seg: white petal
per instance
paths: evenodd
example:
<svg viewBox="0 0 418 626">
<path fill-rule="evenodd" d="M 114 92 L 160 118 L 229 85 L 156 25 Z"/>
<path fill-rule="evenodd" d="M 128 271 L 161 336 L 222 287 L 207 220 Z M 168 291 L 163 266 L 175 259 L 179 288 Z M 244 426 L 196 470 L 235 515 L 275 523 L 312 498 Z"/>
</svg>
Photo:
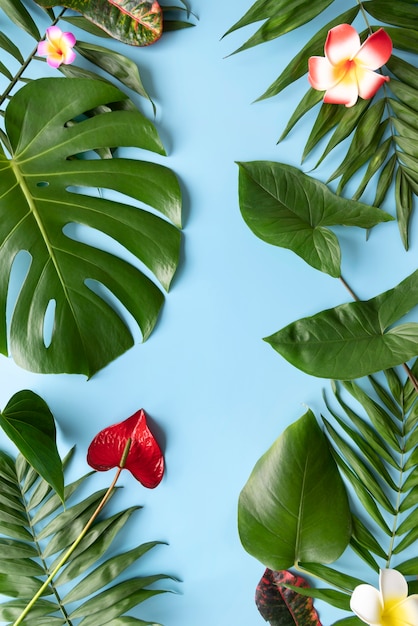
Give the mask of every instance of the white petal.
<svg viewBox="0 0 418 626">
<path fill-rule="evenodd" d="M 361 620 L 370 625 L 378 625 L 381 623 L 382 609 L 381 596 L 378 590 L 370 585 L 365 584 L 361 584 L 354 589 L 350 602 L 350 608 Z"/>
<path fill-rule="evenodd" d="M 392 602 L 396 600 L 400 602 L 408 596 L 408 587 L 407 582 L 403 575 L 396 570 L 390 569 L 382 569 L 380 572 L 380 581 L 379 581 L 382 598 L 384 604 Z"/>
</svg>

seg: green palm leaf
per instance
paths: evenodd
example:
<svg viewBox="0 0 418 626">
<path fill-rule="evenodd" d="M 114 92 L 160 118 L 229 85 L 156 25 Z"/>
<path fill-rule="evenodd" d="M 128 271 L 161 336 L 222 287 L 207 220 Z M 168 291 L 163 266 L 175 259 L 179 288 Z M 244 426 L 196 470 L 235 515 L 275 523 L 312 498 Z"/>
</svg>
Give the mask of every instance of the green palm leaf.
<svg viewBox="0 0 418 626">
<path fill-rule="evenodd" d="M 0 301 L 6 303 L 8 278 L 15 256 L 23 249 L 31 254 L 31 265 L 12 314 L 9 349 L 5 319 L 0 332 L 1 352 L 12 354 L 17 363 L 28 369 L 41 372 L 76 372 L 91 375 L 133 345 L 133 338 L 123 317 L 109 302 L 104 287 L 131 313 L 141 329 L 144 339 L 148 337 L 157 319 L 163 300 L 162 291 L 140 269 L 114 255 L 75 239 L 66 229 L 71 224 L 80 224 L 102 232 L 115 239 L 151 271 L 164 288 L 168 288 L 178 263 L 180 232 L 166 218 L 170 219 L 178 225 L 180 221 L 180 194 L 178 182 L 173 172 L 159 164 L 124 158 L 99 160 L 78 157 L 91 150 L 126 144 L 162 154 L 164 150 L 153 125 L 137 111 L 115 110 L 78 121 L 84 112 L 109 102 L 124 102 L 126 95 L 105 82 L 82 79 L 40 79 L 25 86 L 11 100 L 6 113 L 6 128 L 12 151 L 11 158 L 1 155 L 2 193 L 0 212 L 2 219 L 0 255 L 3 271 L 0 286 Z M 86 194 L 83 190 L 87 188 L 111 187 L 163 214 L 164 218 L 137 207 Z M 51 303 L 56 307 L 49 346 L 45 336 L 45 315 Z M 54 97 L 44 101 L 45 93 L 55 93 Z"/>
<path fill-rule="evenodd" d="M 418 129 L 416 124 L 406 124 L 404 117 L 411 119 L 411 115 L 405 107 L 411 107 L 415 111 L 418 98 L 418 71 L 413 65 L 393 55 L 386 67 L 392 74 L 392 80 L 372 98 L 371 105 L 360 100 L 355 106 L 348 110 L 341 106 L 322 104 L 319 108 L 314 125 L 303 152 L 302 160 L 321 145 L 329 131 L 333 133 L 317 162 L 317 166 L 345 139 L 347 143 L 347 154 L 330 179 L 339 178 L 338 193 L 342 193 L 350 181 L 362 171 L 363 175 L 353 198 L 357 200 L 363 197 L 373 185 L 377 189 L 373 204 L 380 207 L 389 193 L 393 192 L 400 235 L 405 248 L 409 247 L 409 231 L 413 208 L 413 199 L 418 193 L 418 160 L 416 150 L 418 143 Z M 415 3 L 403 0 L 394 3 L 389 0 L 370 0 L 353 2 L 354 7 L 326 22 L 310 40 L 288 64 L 281 74 L 263 94 L 260 99 L 276 96 L 308 71 L 308 60 L 310 56 L 323 54 L 323 48 L 328 30 L 337 24 L 352 23 L 361 8 L 364 16 L 378 20 L 379 25 L 367 24 L 367 30 L 361 33 L 362 40 L 371 32 L 383 26 L 392 39 L 394 48 L 416 56 L 418 45 L 418 9 Z M 273 2 L 258 0 L 249 10 L 228 32 L 262 21 L 262 26 L 238 51 L 243 50 L 280 36 L 309 22 L 313 14 L 320 16 L 333 2 L 311 3 L 307 0 L 296 0 L 290 3 Z M 280 139 L 284 139 L 293 127 L 319 100 L 318 93 L 310 89 L 296 108 Z"/>
<path fill-rule="evenodd" d="M 105 553 L 139 507 L 132 507 L 108 517 L 100 517 L 93 524 L 58 576 L 52 582 L 32 608 L 23 622 L 38 626 L 69 623 L 56 615 L 58 611 L 80 617 L 85 624 L 149 624 L 137 618 L 124 616 L 125 612 L 136 607 L 140 603 L 156 594 L 164 593 L 163 589 L 156 589 L 154 584 L 171 577 L 162 574 L 138 576 L 138 563 L 141 558 L 161 542 L 148 542 L 106 559 Z M 85 487 L 88 474 L 73 483 L 69 493 L 66 487 L 65 492 L 69 499 L 64 506 L 49 485 L 38 475 L 29 490 L 24 491 L 23 485 L 26 478 L 33 470 L 20 454 L 16 461 L 4 453 L 0 453 L 3 463 L 7 465 L 7 484 L 14 489 L 11 497 L 0 481 L 0 494 L 8 504 L 9 508 L 19 510 L 18 522 L 26 531 L 26 539 L 15 539 L 2 528 L 4 536 L 0 538 L 0 593 L 10 599 L 0 604 L 0 620 L 6 624 L 16 620 L 53 569 L 63 554 L 52 560 L 50 554 L 56 550 L 50 547 L 52 543 L 60 544 L 60 550 L 67 550 L 73 539 L 73 530 L 91 509 L 101 499 L 103 492 L 95 492 L 83 500 L 73 502 L 78 488 Z M 50 512 L 46 527 L 43 518 L 36 522 L 37 513 L 41 507 Z M 136 569 L 136 575 L 121 582 L 119 577 L 128 570 Z M 78 583 L 68 592 L 68 586 L 76 577 Z M 42 499 L 32 497 L 34 493 L 45 493 Z M 71 602 L 71 611 L 66 608 Z M 80 607 L 80 600 L 86 601 Z"/>
</svg>

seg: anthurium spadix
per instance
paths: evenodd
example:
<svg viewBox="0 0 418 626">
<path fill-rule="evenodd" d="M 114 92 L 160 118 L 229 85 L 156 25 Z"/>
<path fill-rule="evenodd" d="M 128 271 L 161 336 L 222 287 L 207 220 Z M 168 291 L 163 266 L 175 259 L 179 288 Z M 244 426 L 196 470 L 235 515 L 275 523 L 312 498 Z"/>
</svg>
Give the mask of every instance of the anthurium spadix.
<svg viewBox="0 0 418 626">
<path fill-rule="evenodd" d="M 408 585 L 403 575 L 395 569 L 381 569 L 379 579 L 379 589 L 367 584 L 363 584 L 356 587 L 353 592 L 350 603 L 351 610 L 363 621 L 371 626 L 416 626 L 418 622 L 418 594 L 408 596 Z"/>
<path fill-rule="evenodd" d="M 343 104 L 348 108 L 356 104 L 358 97 L 369 100 L 385 82 L 389 80 L 389 77 L 375 71 L 384 65 L 389 59 L 392 53 L 392 42 L 388 34 L 382 28 L 375 32 L 361 45 L 360 38 L 356 30 L 350 24 L 341 24 L 329 30 L 324 48 L 325 57 L 314 56 L 309 58 L 309 69 L 308 80 L 313 88 L 320 91 L 325 91 L 324 103 Z"/>
</svg>

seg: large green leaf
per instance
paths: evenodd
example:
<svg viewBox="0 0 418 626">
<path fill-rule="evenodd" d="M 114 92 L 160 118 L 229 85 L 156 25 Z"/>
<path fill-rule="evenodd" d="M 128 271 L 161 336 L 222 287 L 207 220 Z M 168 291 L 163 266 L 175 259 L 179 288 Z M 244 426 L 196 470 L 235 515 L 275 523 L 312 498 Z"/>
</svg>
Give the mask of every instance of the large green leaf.
<svg viewBox="0 0 418 626">
<path fill-rule="evenodd" d="M 346 492 L 334 461 L 330 454 L 327 442 L 312 412 L 308 411 L 305 415 L 288 427 L 256 464 L 239 497 L 238 520 L 240 538 L 244 548 L 269 568 L 277 570 L 287 569 L 300 561 L 330 563 L 342 554 L 350 538 L 351 520 Z M 328 506 L 332 497 L 333 507 Z"/>
<path fill-rule="evenodd" d="M 308 176 L 296 168 L 285 164 L 268 161 L 239 163 L 239 197 L 241 213 L 246 223 L 255 234 L 268 243 L 292 250 L 312 266 L 335 277 L 340 277 L 340 260 L 341 254 L 337 236 L 327 227 L 335 225 L 357 226 L 367 228 L 392 219 L 389 215 L 382 211 L 364 204 L 345 199 L 335 194 L 324 184 Z"/>
<path fill-rule="evenodd" d="M 138 46 L 146 46 L 152 44 L 161 37 L 163 30 L 163 12 L 157 1 L 151 0 L 88 0 L 68 0 L 64 2 L 52 0 L 34 0 L 42 7 L 64 6 L 80 13 L 86 18 L 116 39 L 128 44 Z"/>
<path fill-rule="evenodd" d="M 11 398 L 4 409 L 0 414 L 0 425 L 6 434 L 36 471 L 42 476 L 46 483 L 52 486 L 62 500 L 64 499 L 64 481 L 62 464 L 56 445 L 56 431 L 54 417 L 44 400 L 31 391 L 25 390 L 17 393 Z"/>
<path fill-rule="evenodd" d="M 90 376 L 133 345 L 133 339 L 127 323 L 110 303 L 105 287 L 132 315 L 141 329 L 144 340 L 148 337 L 157 319 L 163 300 L 163 293 L 140 268 L 100 248 L 103 244 L 81 242 L 66 228 L 73 223 L 89 227 L 89 232 L 101 231 L 116 240 L 150 270 L 164 287 L 168 288 L 178 262 L 180 242 L 180 231 L 164 218 L 143 209 L 87 194 L 89 188 L 111 188 L 153 208 L 176 223 L 180 223 L 180 194 L 178 180 L 171 170 L 159 164 L 125 158 L 100 159 L 88 158 L 90 150 L 118 146 L 134 146 L 163 154 L 163 149 L 154 126 L 138 111 L 105 109 L 105 113 L 86 118 L 83 113 L 99 106 L 125 100 L 126 96 L 112 85 L 98 80 L 53 78 L 34 81 L 21 89 L 12 99 L 6 111 L 6 128 L 12 152 L 10 159 L 1 153 L 0 246 L 0 308 L 3 312 L 0 333 L 0 349 L 5 355 L 9 351 L 20 366 L 39 372 L 78 372 Z M 5 313 L 10 271 L 16 256 L 22 249 L 30 253 L 31 262 L 13 311 L 10 327 L 10 347 L 8 347 Z M 47 313 L 55 309 L 50 339 L 46 335 Z"/>
<path fill-rule="evenodd" d="M 418 304 L 418 270 L 394 288 L 366 301 L 361 301 L 344 304 L 292 323 L 266 339 L 284 358 L 306 373 L 319 377 L 344 380 L 357 378 L 402 364 L 418 354 L 418 323 L 407 323 L 397 326 L 391 326 Z"/>
</svg>

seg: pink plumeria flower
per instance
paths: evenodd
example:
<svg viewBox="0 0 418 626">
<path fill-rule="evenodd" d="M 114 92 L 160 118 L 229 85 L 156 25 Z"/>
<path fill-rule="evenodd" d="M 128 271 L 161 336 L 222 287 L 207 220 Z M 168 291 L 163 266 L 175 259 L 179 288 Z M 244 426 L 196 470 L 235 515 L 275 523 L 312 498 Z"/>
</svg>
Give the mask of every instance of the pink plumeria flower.
<svg viewBox="0 0 418 626">
<path fill-rule="evenodd" d="M 379 589 L 367 584 L 361 584 L 354 589 L 350 603 L 351 610 L 364 622 L 372 626 L 416 626 L 418 622 L 418 594 L 408 596 L 408 583 L 402 574 L 396 570 L 390 569 L 380 569 Z"/>
<path fill-rule="evenodd" d="M 46 39 L 38 43 L 37 54 L 47 57 L 47 62 L 52 68 L 57 68 L 62 64 L 69 64 L 73 62 L 76 56 L 75 52 L 72 49 L 76 42 L 76 39 L 72 33 L 68 32 L 64 32 L 57 26 L 51 26 L 46 31 Z"/>
<path fill-rule="evenodd" d="M 312 56 L 309 60 L 309 69 L 308 80 L 313 88 L 320 91 L 325 91 L 324 103 L 343 104 L 347 107 L 351 107 L 356 103 L 359 96 L 364 99 L 370 99 L 389 78 L 374 71 L 386 64 L 392 53 L 392 42 L 388 34 L 382 28 L 375 32 L 361 45 L 359 36 L 356 30 L 349 24 L 341 24 L 331 29 L 328 33 L 324 49 L 325 57 Z"/>
</svg>

